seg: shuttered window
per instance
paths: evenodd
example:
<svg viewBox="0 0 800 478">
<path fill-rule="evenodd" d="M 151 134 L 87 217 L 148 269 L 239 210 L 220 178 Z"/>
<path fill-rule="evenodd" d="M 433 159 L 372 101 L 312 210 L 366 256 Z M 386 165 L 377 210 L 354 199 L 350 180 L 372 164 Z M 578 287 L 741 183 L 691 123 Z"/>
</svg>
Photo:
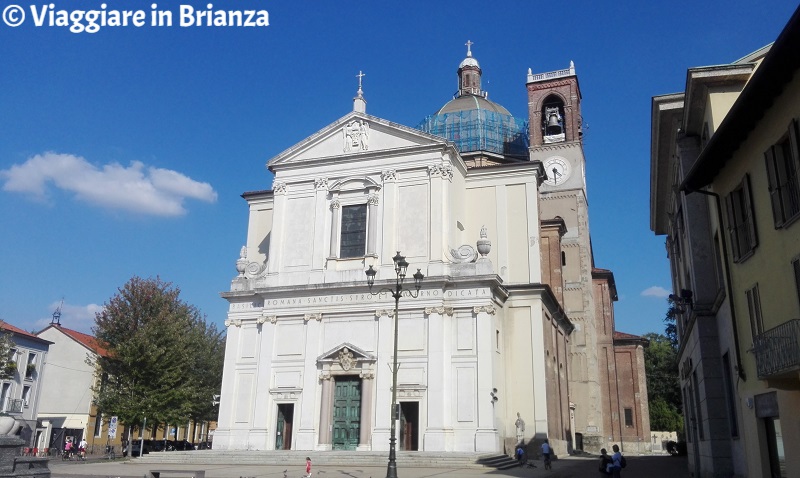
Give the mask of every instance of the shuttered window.
<svg viewBox="0 0 800 478">
<path fill-rule="evenodd" d="M 726 198 L 726 205 L 729 236 L 734 262 L 740 262 L 750 257 L 753 253 L 758 243 L 753 210 L 749 175 L 745 175 L 740 184 Z"/>
<path fill-rule="evenodd" d="M 787 134 L 777 143 L 769 148 L 764 154 L 765 158 L 774 223 L 776 229 L 786 226 L 800 215 L 800 186 L 798 179 L 798 171 L 800 163 L 800 152 L 798 148 L 798 123 L 795 118 L 789 125 Z"/>
</svg>

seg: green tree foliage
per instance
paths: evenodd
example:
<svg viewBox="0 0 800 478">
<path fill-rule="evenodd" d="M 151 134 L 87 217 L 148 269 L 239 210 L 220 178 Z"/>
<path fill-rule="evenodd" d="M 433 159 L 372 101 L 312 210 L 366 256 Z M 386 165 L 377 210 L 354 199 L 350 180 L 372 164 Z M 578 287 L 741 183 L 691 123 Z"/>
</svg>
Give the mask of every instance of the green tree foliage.
<svg viewBox="0 0 800 478">
<path fill-rule="evenodd" d="M 210 389 L 218 393 L 221 383 L 222 353 L 218 352 L 222 338 L 213 325 L 206 324 L 204 316 L 194 307 L 180 300 L 179 289 L 159 279 L 144 279 L 134 276 L 105 304 L 102 312 L 96 314 L 93 332 L 96 338 L 108 351 L 107 357 L 97 357 L 99 379 L 94 389 L 97 406 L 106 413 L 116 415 L 123 424 L 134 425 L 146 419 L 155 423 L 179 423 L 195 416 L 211 399 Z"/>
<path fill-rule="evenodd" d="M 15 343 L 11 340 L 11 334 L 2 331 L 2 324 L 0 321 L 0 379 L 8 380 L 13 378 L 17 368 L 17 364 L 11 356 L 11 350 L 15 347 Z"/>
<path fill-rule="evenodd" d="M 677 350 L 668 336 L 655 333 L 648 333 L 643 336 L 651 342 L 644 352 L 650 413 L 651 429 L 663 431 L 680 431 L 684 428 L 681 416 L 682 403 L 678 375 L 678 361 Z"/>
</svg>

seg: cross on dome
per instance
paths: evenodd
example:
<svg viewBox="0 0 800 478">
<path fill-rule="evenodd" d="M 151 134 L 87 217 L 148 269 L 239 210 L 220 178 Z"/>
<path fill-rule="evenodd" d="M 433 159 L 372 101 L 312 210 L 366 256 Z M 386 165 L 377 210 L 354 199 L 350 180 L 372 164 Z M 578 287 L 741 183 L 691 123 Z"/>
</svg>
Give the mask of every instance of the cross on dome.
<svg viewBox="0 0 800 478">
<path fill-rule="evenodd" d="M 475 44 L 469 40 L 464 44 L 467 46 L 467 57 L 471 57 L 472 56 L 471 49 L 471 45 Z"/>
<path fill-rule="evenodd" d="M 361 92 L 362 90 L 362 78 L 366 75 L 360 70 L 358 75 L 355 76 L 358 78 L 358 91 Z"/>
</svg>

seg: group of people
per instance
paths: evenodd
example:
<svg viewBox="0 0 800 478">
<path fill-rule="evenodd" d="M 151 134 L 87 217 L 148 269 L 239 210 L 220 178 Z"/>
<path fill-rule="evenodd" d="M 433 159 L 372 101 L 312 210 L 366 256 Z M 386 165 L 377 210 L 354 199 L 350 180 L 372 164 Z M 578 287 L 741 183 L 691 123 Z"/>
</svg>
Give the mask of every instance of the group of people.
<svg viewBox="0 0 800 478">
<path fill-rule="evenodd" d="M 621 470 L 626 467 L 626 461 L 620 450 L 619 445 L 612 445 L 613 454 L 610 456 L 605 448 L 601 449 L 599 470 L 605 477 L 609 475 L 618 478 L 621 476 Z M 541 448 L 541 452 L 545 469 L 551 469 L 551 459 L 552 449 L 549 444 L 548 439 L 544 439 Z M 522 443 L 518 444 L 515 452 L 515 456 L 521 467 L 527 462 Z"/>
<path fill-rule="evenodd" d="M 72 439 L 67 439 L 64 448 L 64 454 L 63 458 L 71 460 L 73 456 L 75 456 L 76 451 L 75 446 Z M 81 439 L 77 446 L 78 458 L 85 461 L 86 449 L 88 445 L 85 439 Z"/>
<path fill-rule="evenodd" d="M 621 469 L 625 467 L 625 459 L 620 452 L 619 445 L 612 445 L 613 455 L 609 456 L 605 448 L 601 448 L 601 453 L 599 471 L 605 475 L 610 475 L 615 478 L 619 478 L 621 473 Z"/>
</svg>

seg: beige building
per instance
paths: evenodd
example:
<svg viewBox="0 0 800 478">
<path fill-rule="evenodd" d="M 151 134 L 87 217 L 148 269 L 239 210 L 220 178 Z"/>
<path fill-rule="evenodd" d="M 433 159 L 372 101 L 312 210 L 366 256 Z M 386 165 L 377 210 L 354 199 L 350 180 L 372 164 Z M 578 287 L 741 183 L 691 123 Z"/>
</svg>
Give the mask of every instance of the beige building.
<svg viewBox="0 0 800 478">
<path fill-rule="evenodd" d="M 797 318 L 800 314 L 800 233 L 795 221 L 800 215 L 800 189 L 797 179 L 800 168 L 798 117 L 800 102 L 800 13 L 798 9 L 774 44 L 731 64 L 689 69 L 685 93 L 653 98 L 651 226 L 656 234 L 667 234 L 680 337 L 680 367 L 690 464 L 693 476 L 763 476 L 788 477 L 800 475 L 800 457 L 789 453 L 800 445 L 800 425 L 794 413 L 800 406 L 800 329 Z"/>
<path fill-rule="evenodd" d="M 230 302 L 225 367 L 215 449 L 387 450 L 391 424 L 394 299 L 388 293 L 370 295 L 364 272 L 371 266 L 377 271 L 376 290 L 396 283 L 394 256 L 400 250 L 408 264 L 425 275 L 418 297 L 402 297 L 398 317 L 397 356 L 400 366 L 397 378 L 399 449 L 409 450 L 511 453 L 520 440 L 533 451 L 548 437 L 557 454 L 566 454 L 585 435 L 591 447 L 609 446 L 607 440 L 627 438 L 627 434 L 614 435 L 624 408 L 630 408 L 631 429 L 648 437 L 644 383 L 634 386 L 645 402 L 608 395 L 608 385 L 619 380 L 615 368 L 601 379 L 599 370 L 617 362 L 613 334 L 613 302 L 616 298 L 611 272 L 598 270 L 595 282 L 588 231 L 578 105 L 572 94 L 535 110 L 552 115 L 550 128 L 542 136 L 540 119 L 517 119 L 482 90 L 480 65 L 469 50 L 458 68 L 458 94 L 414 129 L 366 114 L 366 101 L 359 86 L 353 111 L 267 162 L 274 176 L 271 190 L 244 193 L 250 209 L 247 239 L 236 265 L 239 274 L 223 297 Z M 530 99 L 537 84 L 555 90 L 563 81 L 578 90 L 573 68 L 557 73 L 558 84 L 542 83 L 528 75 Z M 598 361 L 597 319 L 608 338 L 608 357 Z M 573 346 L 573 318 L 582 321 L 581 344 Z M 530 148 L 529 137 L 553 143 L 546 148 Z M 539 157 L 548 147 L 559 151 L 558 157 Z M 581 367 L 592 369 L 575 380 L 570 375 Z M 578 353 L 586 357 L 577 368 L 569 364 Z M 589 384 L 577 393 L 570 388 L 575 384 Z"/>
</svg>

